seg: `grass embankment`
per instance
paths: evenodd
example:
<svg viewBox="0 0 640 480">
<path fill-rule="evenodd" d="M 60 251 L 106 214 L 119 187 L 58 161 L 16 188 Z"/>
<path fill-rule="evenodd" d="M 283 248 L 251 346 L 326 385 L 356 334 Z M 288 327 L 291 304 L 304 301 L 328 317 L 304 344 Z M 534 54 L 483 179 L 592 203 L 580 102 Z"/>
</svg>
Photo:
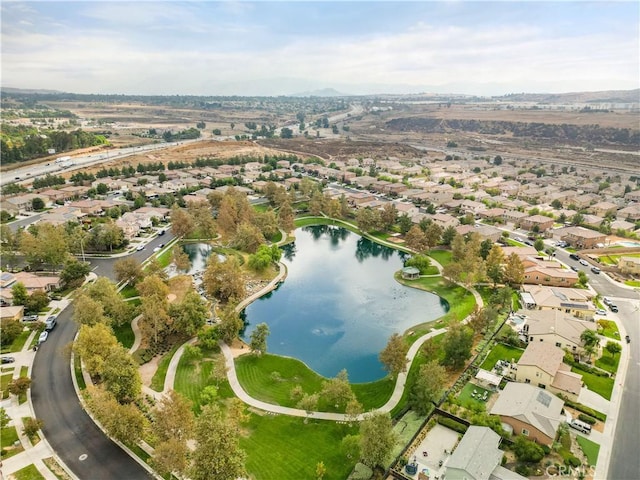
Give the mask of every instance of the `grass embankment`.
<svg viewBox="0 0 640 480">
<path fill-rule="evenodd" d="M 181 345 L 174 345 L 169 352 L 166 353 L 161 359 L 158 364 L 158 367 L 152 379 L 150 387 L 154 390 L 158 392 L 162 392 L 164 388 L 165 380 L 169 365 L 175 353 Z"/>
<path fill-rule="evenodd" d="M 292 400 L 290 395 L 291 389 L 298 385 L 302 387 L 305 393 L 312 394 L 318 392 L 322 389 L 322 383 L 326 379 L 309 368 L 302 362 L 296 359 L 267 354 L 260 356 L 249 354 L 236 359 L 236 370 L 240 384 L 247 393 L 255 398 L 272 404 L 296 408 L 296 402 Z M 352 384 L 352 389 L 365 411 L 382 406 L 390 397 L 396 381 L 386 378 L 375 382 L 356 384 Z M 335 406 L 323 403 L 321 399 L 317 410 L 333 412 L 343 410 L 336 410 Z"/>
<path fill-rule="evenodd" d="M 444 267 L 450 263 L 451 263 L 452 254 L 451 251 L 445 250 L 432 250 L 427 254 L 433 258 Z"/>
<path fill-rule="evenodd" d="M 606 337 L 618 340 L 620 339 L 619 329 L 614 321 L 602 319 L 597 322 L 599 327 L 598 329 L 598 333 Z"/>
<path fill-rule="evenodd" d="M 31 464 L 13 473 L 12 475 L 15 480 L 44 480 L 45 478 L 38 470 L 34 464 Z"/>
<path fill-rule="evenodd" d="M 611 373 L 616 373 L 617 371 L 620 358 L 620 355 L 618 354 L 614 356 L 609 353 L 605 348 L 601 357 L 595 361 L 595 366 L 604 370 Z"/>
<path fill-rule="evenodd" d="M 572 367 L 571 371 L 582 375 L 582 379 L 587 388 L 593 392 L 598 394 L 607 400 L 610 400 L 614 384 L 613 378 L 600 376 L 583 370 L 576 367 Z"/>
<path fill-rule="evenodd" d="M 316 465 L 322 461 L 327 469 L 323 480 L 344 480 L 355 466 L 355 460 L 347 458 L 340 447 L 342 439 L 348 434 L 357 434 L 359 427 L 324 421 L 310 421 L 306 424 L 303 418 L 281 416 L 252 414 L 246 429 L 248 434 L 240 439 L 241 446 L 247 453 L 246 468 L 252 478 L 259 480 L 269 480 L 273 479 L 292 480 L 316 478 Z"/>
<path fill-rule="evenodd" d="M 449 310 L 445 315 L 434 321 L 418 325 L 411 328 L 412 333 L 407 335 L 409 342 L 412 343 L 421 336 L 427 333 L 433 328 L 444 328 L 451 320 L 462 320 L 468 316 L 473 310 L 476 304 L 476 300 L 472 293 L 460 286 L 455 284 L 451 284 L 440 277 L 424 277 L 414 280 L 403 280 L 400 275 L 396 275 L 396 278 L 401 284 L 427 291 L 435 294 L 446 300 L 449 306 Z"/>
<path fill-rule="evenodd" d="M 576 435 L 576 440 L 578 444 L 581 448 L 587 458 L 590 465 L 596 465 L 600 447 L 600 445 L 582 436 Z"/>
<path fill-rule="evenodd" d="M 490 370 L 494 367 L 498 360 L 505 360 L 510 362 L 514 361 L 517 362 L 525 351 L 519 348 L 499 343 L 491 351 L 480 367 L 485 370 Z"/>
<path fill-rule="evenodd" d="M 112 326 L 112 329 L 119 343 L 128 349 L 132 347 L 135 340 L 135 336 L 132 328 L 130 323 L 124 323 L 117 326 Z"/>
</svg>

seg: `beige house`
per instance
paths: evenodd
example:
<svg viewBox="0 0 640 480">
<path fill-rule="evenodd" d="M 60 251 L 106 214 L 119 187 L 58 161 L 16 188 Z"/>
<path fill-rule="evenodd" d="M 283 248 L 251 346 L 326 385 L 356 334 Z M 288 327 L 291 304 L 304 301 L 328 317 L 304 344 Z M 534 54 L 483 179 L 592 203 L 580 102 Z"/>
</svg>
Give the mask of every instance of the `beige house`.
<svg viewBox="0 0 640 480">
<path fill-rule="evenodd" d="M 551 310 L 563 312 L 569 315 L 584 319 L 592 319 L 595 314 L 595 308 L 592 302 L 594 294 L 587 290 L 561 287 L 552 287 L 540 285 L 523 285 L 520 295 L 524 306 L 529 310 Z"/>
<path fill-rule="evenodd" d="M 584 331 L 589 330 L 596 332 L 597 328 L 595 322 L 584 321 L 559 311 L 555 310 L 524 311 L 520 309 L 519 313 L 526 317 L 526 321 L 522 328 L 523 335 L 525 336 L 528 343 L 545 343 L 557 347 L 575 354 L 579 354 L 583 351 L 583 347 L 581 337 Z"/>
<path fill-rule="evenodd" d="M 28 272 L 19 272 L 14 274 L 15 282 L 19 282 L 24 285 L 29 293 L 39 290 L 48 291 L 52 291 L 61 287 L 61 280 L 59 276 L 55 275 L 51 275 L 47 276 L 43 275 L 38 275 Z"/>
<path fill-rule="evenodd" d="M 0 320 L 5 320 L 10 321 L 19 320 L 23 317 L 24 311 L 24 306 L 20 305 L 21 306 L 6 306 L 0 307 Z"/>
<path fill-rule="evenodd" d="M 541 215 L 533 215 L 521 219 L 520 224 L 521 228 L 528 230 L 534 231 L 543 232 L 553 227 L 554 219 L 552 218 Z"/>
<path fill-rule="evenodd" d="M 572 287 L 577 283 L 579 278 L 577 273 L 571 270 L 561 268 L 552 268 L 540 265 L 534 265 L 529 267 L 525 268 L 524 275 L 524 283 L 529 284 L 551 286 L 568 287 Z"/>
<path fill-rule="evenodd" d="M 563 401 L 548 391 L 529 384 L 508 382 L 491 409 L 490 414 L 499 416 L 502 422 L 510 426 L 513 430 L 513 435 L 523 435 L 541 444 L 549 446 L 553 443 L 558 429 L 563 420 L 562 410 L 564 405 Z"/>
<path fill-rule="evenodd" d="M 561 237 L 562 240 L 577 248 L 585 249 L 592 248 L 599 244 L 604 244 L 606 239 L 606 235 L 599 232 L 581 227 L 570 227 L 563 230 Z"/>
<path fill-rule="evenodd" d="M 622 256 L 618 263 L 618 267 L 620 271 L 626 274 L 640 275 L 640 257 Z"/>
<path fill-rule="evenodd" d="M 563 363 L 564 351 L 560 348 L 548 342 L 531 342 L 518 362 L 515 372 L 515 378 L 517 382 L 531 384 L 543 389 L 547 389 L 553 393 L 566 395 L 570 400 L 577 401 L 582 385 L 582 375 L 571 372 L 571 367 Z"/>
</svg>

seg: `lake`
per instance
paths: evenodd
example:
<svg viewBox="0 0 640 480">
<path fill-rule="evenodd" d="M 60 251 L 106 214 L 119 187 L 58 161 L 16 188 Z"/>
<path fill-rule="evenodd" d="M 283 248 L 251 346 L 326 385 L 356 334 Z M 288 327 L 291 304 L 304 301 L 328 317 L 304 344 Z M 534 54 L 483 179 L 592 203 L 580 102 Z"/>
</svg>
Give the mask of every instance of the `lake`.
<svg viewBox="0 0 640 480">
<path fill-rule="evenodd" d="M 296 243 L 283 247 L 283 261 L 288 267 L 287 279 L 277 289 L 249 305 L 245 310 L 246 327 L 242 337 L 247 341 L 256 325 L 263 322 L 269 324 L 268 352 L 297 358 L 324 377 L 333 377 L 345 367 L 353 383 L 376 381 L 387 375 L 377 357 L 393 333 L 402 333 L 413 326 L 441 317 L 448 309 L 447 302 L 435 295 L 400 285 L 393 278 L 395 272 L 402 268 L 405 254 L 372 242 L 342 228 L 330 226 L 314 226 L 296 230 Z"/>
</svg>

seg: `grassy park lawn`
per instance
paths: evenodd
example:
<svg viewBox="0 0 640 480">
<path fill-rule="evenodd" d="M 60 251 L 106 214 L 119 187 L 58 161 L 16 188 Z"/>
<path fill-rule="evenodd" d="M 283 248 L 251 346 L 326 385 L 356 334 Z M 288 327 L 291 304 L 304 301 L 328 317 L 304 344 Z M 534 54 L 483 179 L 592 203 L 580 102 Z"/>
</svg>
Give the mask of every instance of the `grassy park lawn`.
<svg viewBox="0 0 640 480">
<path fill-rule="evenodd" d="M 620 336 L 618 328 L 614 321 L 602 319 L 597 321 L 599 328 L 597 332 L 606 337 L 618 340 L 620 339 Z"/>
<path fill-rule="evenodd" d="M 133 345 L 135 340 L 135 336 L 130 323 L 126 323 L 126 322 L 118 326 L 111 326 L 117 339 L 126 349 L 131 348 Z"/>
<path fill-rule="evenodd" d="M 127 285 L 120 291 L 120 295 L 125 299 L 131 298 L 134 297 L 139 296 L 139 293 L 135 287 L 131 285 Z"/>
<path fill-rule="evenodd" d="M 34 464 L 31 464 L 19 470 L 12 474 L 16 480 L 40 480 L 40 479 L 44 480 L 45 478 L 38 470 Z"/>
<path fill-rule="evenodd" d="M 625 284 L 625 285 L 633 287 L 640 287 L 640 281 L 632 280 L 628 280 L 624 282 Z"/>
<path fill-rule="evenodd" d="M 441 277 L 423 277 L 416 280 L 402 280 L 399 275 L 396 275 L 396 280 L 405 285 L 431 292 L 443 298 L 448 302 L 450 309 L 444 316 L 439 318 L 435 323 L 431 322 L 419 325 L 411 329 L 414 332 L 408 337 L 411 343 L 420 336 L 430 331 L 431 327 L 440 328 L 445 327 L 452 319 L 461 320 L 467 317 L 473 310 L 476 304 L 475 297 L 466 289 L 458 285 L 449 283 Z"/>
<path fill-rule="evenodd" d="M 576 440 L 582 450 L 587 458 L 590 465 L 596 465 L 600 447 L 600 445 L 582 436 L 576 436 Z"/>
<path fill-rule="evenodd" d="M 491 351 L 481 366 L 482 369 L 490 371 L 495 365 L 498 360 L 505 360 L 511 362 L 513 358 L 517 362 L 523 354 L 524 350 L 519 348 L 500 343 L 499 342 Z"/>
<path fill-rule="evenodd" d="M 203 351 L 205 357 L 202 361 L 194 362 L 190 361 L 183 356 L 180 360 L 178 364 L 174 386 L 174 390 L 181 394 L 193 402 L 193 408 L 196 413 L 200 413 L 201 407 L 200 398 L 202 390 L 209 385 L 215 385 L 215 381 L 211 378 L 212 364 L 211 358 L 212 352 Z M 222 400 L 235 397 L 227 380 L 218 384 L 218 398 Z"/>
<path fill-rule="evenodd" d="M 348 434 L 357 434 L 358 430 L 357 426 L 350 427 L 344 424 L 326 421 L 311 420 L 305 424 L 303 418 L 267 414 L 261 415 L 253 414 L 246 428 L 247 435 L 240 439 L 241 446 L 247 453 L 246 468 L 252 478 L 257 480 L 286 479 L 296 480 L 316 478 L 315 472 L 317 463 L 322 461 L 327 469 L 323 480 L 346 479 L 356 463 L 354 459 L 348 459 L 341 449 L 341 439 Z"/>
<path fill-rule="evenodd" d="M 576 367 L 572 367 L 571 371 L 582 375 L 583 382 L 589 390 L 600 395 L 607 400 L 610 400 L 612 391 L 614 384 L 614 380 L 609 377 L 603 377 L 587 372 Z"/>
<path fill-rule="evenodd" d="M 154 390 L 158 392 L 162 392 L 164 388 L 165 379 L 170 362 L 180 345 L 174 345 L 169 352 L 166 353 L 161 359 L 158 364 L 158 367 L 152 379 L 150 387 Z"/>
<path fill-rule="evenodd" d="M 164 268 L 165 268 L 171 263 L 172 255 L 172 248 L 168 248 L 165 246 L 161 252 L 157 255 L 157 259 L 160 265 Z"/>
<path fill-rule="evenodd" d="M 448 264 L 451 263 L 451 259 L 452 255 L 451 251 L 445 250 L 431 250 L 428 254 L 444 267 Z"/>
<path fill-rule="evenodd" d="M 617 371 L 620 358 L 620 354 L 613 356 L 605 349 L 603 349 L 603 353 L 601 357 L 595 361 L 595 366 L 611 373 L 616 373 Z"/>
<path fill-rule="evenodd" d="M 320 391 L 325 378 L 319 375 L 307 367 L 304 363 L 292 358 L 266 354 L 259 357 L 249 354 L 236 358 L 236 370 L 240 384 L 247 393 L 257 399 L 273 404 L 291 407 L 295 407 L 296 403 L 290 399 L 290 392 L 292 388 L 299 384 L 305 392 L 310 394 Z M 383 379 L 375 382 L 360 384 L 352 384 L 352 389 L 365 410 L 382 406 L 389 398 L 395 384 L 391 379 Z M 323 404 L 321 400 L 318 410 L 335 411 L 335 407 Z"/>
</svg>

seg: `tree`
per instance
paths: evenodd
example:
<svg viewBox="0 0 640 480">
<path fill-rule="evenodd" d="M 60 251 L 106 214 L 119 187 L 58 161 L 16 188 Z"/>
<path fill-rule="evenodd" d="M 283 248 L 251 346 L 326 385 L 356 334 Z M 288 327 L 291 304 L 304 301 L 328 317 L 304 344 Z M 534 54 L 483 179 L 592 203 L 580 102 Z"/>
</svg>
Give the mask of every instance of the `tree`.
<svg viewBox="0 0 640 480">
<path fill-rule="evenodd" d="M 502 282 L 503 278 L 503 272 L 504 254 L 501 247 L 497 245 L 493 245 L 490 250 L 485 262 L 486 274 L 489 279 L 493 282 L 493 287 L 495 288 L 497 284 Z"/>
<path fill-rule="evenodd" d="M 420 366 L 419 372 L 411 391 L 410 402 L 414 410 L 421 414 L 426 415 L 430 409 L 430 404 L 435 404 L 442 396 L 444 388 L 446 384 L 447 376 L 445 369 L 438 364 L 436 360 L 433 360 Z"/>
<path fill-rule="evenodd" d="M 106 390 L 112 393 L 118 402 L 122 404 L 133 402 L 138 396 L 141 390 L 141 380 L 138 366 L 126 349 L 120 345 L 112 349 L 104 365 L 102 376 Z"/>
<path fill-rule="evenodd" d="M 21 234 L 19 249 L 23 253 L 28 264 L 36 269 L 44 263 L 54 270 L 65 261 L 69 253 L 69 248 L 68 239 L 64 225 L 55 226 L 48 222 L 40 223 Z"/>
<path fill-rule="evenodd" d="M 320 396 L 322 398 L 330 405 L 337 405 L 338 407 L 344 405 L 345 407 L 350 400 L 356 400 L 348 379 L 348 375 L 346 369 L 342 369 L 335 378 L 323 381 Z"/>
<path fill-rule="evenodd" d="M 8 385 L 8 389 L 11 394 L 18 396 L 27 392 L 31 385 L 32 381 L 29 377 L 20 377 L 11 381 Z"/>
<path fill-rule="evenodd" d="M 452 263 L 454 262 L 448 264 L 443 267 L 442 272 L 443 277 L 451 283 L 454 283 L 459 281 L 462 275 L 463 271 L 462 265 L 459 263 Z"/>
<path fill-rule="evenodd" d="M 398 216 L 398 212 L 396 207 L 392 202 L 387 202 L 383 207 L 382 211 L 380 215 L 381 224 L 383 229 L 388 230 L 396 223 Z"/>
<path fill-rule="evenodd" d="M 410 228 L 405 237 L 405 243 L 407 247 L 419 253 L 424 252 L 429 247 L 428 239 L 426 235 L 419 226 L 415 225 Z"/>
<path fill-rule="evenodd" d="M 393 333 L 386 346 L 379 355 L 379 358 L 385 369 L 392 377 L 396 377 L 400 373 L 406 371 L 406 369 L 408 346 L 403 337 L 396 333 Z"/>
<path fill-rule="evenodd" d="M 414 267 L 419 269 L 421 274 L 427 274 L 428 270 L 431 265 L 431 258 L 426 255 L 415 255 L 410 258 L 404 262 L 405 267 Z"/>
<path fill-rule="evenodd" d="M 144 276 L 140 262 L 136 259 L 132 257 L 126 257 L 115 262 L 113 268 L 116 279 L 119 282 L 129 283 L 133 286 L 140 281 Z"/>
<path fill-rule="evenodd" d="M 34 211 L 39 211 L 45 208 L 45 202 L 39 197 L 36 197 L 32 199 L 32 207 Z"/>
<path fill-rule="evenodd" d="M 577 272 L 578 276 L 578 283 L 583 286 L 586 286 L 588 282 L 589 279 L 587 275 L 584 271 L 581 270 Z"/>
<path fill-rule="evenodd" d="M 378 210 L 375 210 L 369 207 L 364 207 L 366 208 L 358 209 L 356 216 L 356 220 L 359 228 L 364 232 L 370 232 L 378 230 L 380 226 L 380 214 Z"/>
<path fill-rule="evenodd" d="M 443 231 L 441 240 L 443 245 L 447 246 L 451 245 L 453 241 L 458 234 L 454 227 L 450 226 L 448 226 Z"/>
<path fill-rule="evenodd" d="M 87 262 L 81 262 L 75 259 L 71 259 L 66 262 L 60 276 L 61 280 L 67 287 L 80 286 L 83 282 L 85 278 L 91 271 L 91 265 Z"/>
<path fill-rule="evenodd" d="M 193 480 L 234 480 L 247 475 L 244 467 L 245 453 L 239 446 L 239 432 L 236 424 L 225 419 L 219 409 L 214 405 L 207 405 L 203 407 L 201 415 L 197 418 L 195 433 L 196 446 L 192 454 L 192 463 L 186 475 Z"/>
<path fill-rule="evenodd" d="M 11 419 L 7 414 L 5 408 L 1 407 L 0 408 L 0 428 L 3 429 L 7 426 Z"/>
<path fill-rule="evenodd" d="M 534 241 L 534 248 L 539 252 L 544 250 L 544 243 L 543 239 L 539 238 Z"/>
<path fill-rule="evenodd" d="M 538 463 L 545 455 L 543 448 L 535 442 L 528 439 L 522 435 L 518 435 L 513 444 L 513 449 L 516 456 L 520 461 L 525 462 Z"/>
<path fill-rule="evenodd" d="M 12 304 L 17 306 L 21 305 L 25 305 L 29 295 L 27 290 L 25 286 L 22 282 L 16 282 L 11 288 L 12 296 L 13 300 Z"/>
<path fill-rule="evenodd" d="M 393 430 L 391 419 L 388 414 L 380 413 L 374 413 L 366 417 L 360 424 L 360 445 L 361 455 L 363 463 L 373 468 L 378 466 L 385 467 L 396 441 L 396 436 Z"/>
<path fill-rule="evenodd" d="M 169 308 L 169 315 L 172 319 L 172 327 L 173 331 L 179 333 L 188 337 L 192 337 L 205 325 L 206 321 L 209 317 L 209 309 L 206 303 L 200 295 L 193 290 L 188 290 L 180 303 L 171 304 Z"/>
<path fill-rule="evenodd" d="M 473 342 L 473 331 L 459 322 L 451 322 L 442 342 L 442 347 L 445 355 L 442 363 L 456 369 L 460 369 L 471 355 L 471 349 Z"/>
<path fill-rule="evenodd" d="M 230 345 L 236 337 L 238 333 L 243 326 L 243 322 L 238 313 L 235 309 L 235 305 L 232 303 L 228 303 L 220 314 L 220 322 L 217 327 L 217 330 L 221 340 Z"/>
<path fill-rule="evenodd" d="M 216 254 L 209 257 L 208 264 L 203 276 L 203 283 L 208 295 L 216 298 L 225 304 L 233 299 L 241 299 L 245 294 L 245 285 L 241 270 L 235 257 L 228 257 L 225 262 L 220 262 Z"/>
<path fill-rule="evenodd" d="M 104 314 L 104 309 L 101 303 L 91 298 L 83 292 L 76 299 L 74 303 L 74 309 L 72 317 L 75 322 L 79 325 L 95 325 L 99 323 L 107 323 L 107 320 Z"/>
<path fill-rule="evenodd" d="M 304 393 L 302 397 L 297 403 L 296 407 L 305 411 L 307 415 L 305 422 L 306 423 L 308 419 L 308 416 L 312 414 L 317 408 L 319 398 L 319 394 L 308 394 Z"/>
<path fill-rule="evenodd" d="M 256 327 L 251 334 L 250 339 L 250 348 L 253 353 L 260 355 L 266 352 L 267 346 L 267 338 L 270 332 L 267 323 L 259 323 Z"/>
<path fill-rule="evenodd" d="M 437 224 L 432 222 L 427 228 L 425 232 L 427 247 L 429 250 L 436 246 L 439 242 L 442 236 L 443 232 L 442 228 Z"/>
<path fill-rule="evenodd" d="M 174 472 L 182 475 L 186 469 L 188 464 L 188 456 L 189 450 L 186 442 L 174 438 L 170 438 L 156 444 L 151 460 L 151 464 L 158 472 L 164 476 Z"/>
<path fill-rule="evenodd" d="M 13 342 L 20 334 L 23 330 L 23 326 L 18 320 L 2 319 L 0 322 L 0 345 L 3 347 L 11 345 Z"/>
<path fill-rule="evenodd" d="M 184 442 L 192 438 L 194 430 L 194 416 L 191 408 L 193 403 L 189 400 L 173 390 L 165 394 L 152 412 L 153 424 L 152 422 L 153 430 L 159 440 L 164 441 L 171 439 L 175 439 Z"/>
<path fill-rule="evenodd" d="M 401 214 L 398 219 L 398 224 L 400 231 L 401 234 L 406 235 L 411 228 L 413 224 L 410 216 L 405 212 L 406 213 Z"/>
<path fill-rule="evenodd" d="M 88 394 L 88 407 L 92 411 L 109 435 L 124 443 L 131 444 L 135 444 L 142 436 L 144 430 L 145 420 L 144 416 L 139 408 L 133 404 L 124 404 L 119 403 L 113 394 L 103 388 L 88 385 L 86 390 Z"/>
<path fill-rule="evenodd" d="M 614 357 L 622 351 L 622 348 L 620 344 L 616 342 L 608 341 L 605 347 L 606 350 Z"/>
<path fill-rule="evenodd" d="M 193 217 L 189 212 L 174 205 L 171 211 L 171 229 L 173 234 L 178 237 L 183 237 L 187 236 L 193 232 L 195 228 L 195 223 Z"/>
<path fill-rule="evenodd" d="M 556 209 L 560 209 L 562 208 L 562 204 L 561 200 L 558 199 L 554 199 L 551 203 L 550 205 Z"/>
<path fill-rule="evenodd" d="M 467 254 L 467 246 L 464 239 L 463 235 L 456 235 L 453 240 L 451 244 L 452 258 L 452 262 L 457 263 L 461 263 L 465 261 Z"/>
<path fill-rule="evenodd" d="M 73 346 L 74 350 L 82 359 L 84 367 L 91 377 L 102 376 L 107 358 L 112 350 L 117 347 L 118 341 L 110 327 L 101 322 L 94 325 L 81 324 L 77 338 Z"/>
<path fill-rule="evenodd" d="M 31 438 L 35 436 L 40 429 L 44 426 L 44 422 L 40 419 L 28 417 L 24 419 L 23 428 L 23 432 L 27 437 Z"/>
<path fill-rule="evenodd" d="M 342 438 L 341 444 L 341 448 L 345 455 L 349 459 L 356 458 L 360 458 L 360 437 L 357 435 L 348 435 Z"/>
<path fill-rule="evenodd" d="M 280 137 L 284 139 L 288 139 L 293 138 L 293 130 L 287 127 L 283 127 L 281 130 Z"/>
<path fill-rule="evenodd" d="M 285 201 L 280 207 L 278 211 L 277 217 L 278 225 L 281 228 L 287 233 L 291 232 L 295 228 L 294 221 L 294 213 L 290 203 Z"/>
<path fill-rule="evenodd" d="M 184 250 L 180 245 L 175 245 L 172 250 L 173 263 L 175 264 L 177 269 L 185 272 L 189 270 L 191 266 L 191 263 L 189 257 Z"/>
<path fill-rule="evenodd" d="M 497 166 L 501 165 L 503 162 L 502 156 L 498 155 L 494 157 L 493 164 Z"/>
<path fill-rule="evenodd" d="M 253 224 L 243 222 L 238 227 L 232 239 L 232 244 L 235 248 L 248 253 L 253 253 L 257 250 L 259 246 L 265 242 L 265 239 L 259 227 Z"/>
<path fill-rule="evenodd" d="M 511 253 L 507 258 L 506 264 L 503 271 L 503 277 L 505 282 L 512 287 L 518 287 L 523 284 L 524 278 L 524 267 L 521 260 L 516 253 Z"/>
<path fill-rule="evenodd" d="M 586 329 L 581 333 L 580 337 L 581 343 L 582 341 L 583 348 L 589 359 L 597 349 L 600 344 L 600 339 L 597 334 L 595 330 Z"/>
<path fill-rule="evenodd" d="M 32 313 L 39 312 L 45 309 L 49 305 L 50 300 L 47 294 L 44 290 L 36 290 L 28 297 L 25 303 L 25 310 Z"/>
</svg>

